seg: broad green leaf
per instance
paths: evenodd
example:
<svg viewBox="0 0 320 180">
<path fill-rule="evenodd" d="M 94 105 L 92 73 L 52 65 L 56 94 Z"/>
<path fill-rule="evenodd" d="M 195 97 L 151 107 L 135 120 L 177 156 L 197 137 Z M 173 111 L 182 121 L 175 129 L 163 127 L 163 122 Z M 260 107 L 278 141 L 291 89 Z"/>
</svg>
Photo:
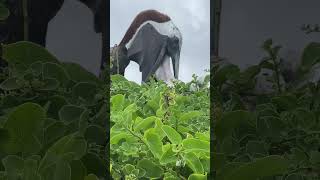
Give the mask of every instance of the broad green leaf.
<svg viewBox="0 0 320 180">
<path fill-rule="evenodd" d="M 255 118 L 253 114 L 247 111 L 238 110 L 236 111 L 228 112 L 223 115 L 222 119 L 216 122 L 216 126 L 215 131 L 214 131 L 218 139 L 222 140 L 233 132 L 233 130 L 241 126 L 242 125 L 246 125 L 250 124 L 250 122 L 254 121 Z"/>
<path fill-rule="evenodd" d="M 268 152 L 267 151 L 265 147 L 265 143 L 258 141 L 249 141 L 246 146 L 246 149 L 248 153 L 254 154 L 258 153 L 259 154 L 263 154 L 267 155 Z"/>
<path fill-rule="evenodd" d="M 27 180 L 41 180 L 40 174 L 38 174 L 38 160 L 32 159 L 30 156 L 30 158 L 25 160 L 24 163 L 24 170 L 23 175 L 24 173 L 24 179 Z"/>
<path fill-rule="evenodd" d="M 311 151 L 310 156 L 310 162 L 314 164 L 320 164 L 320 152 L 316 151 Z"/>
<path fill-rule="evenodd" d="M 90 152 L 89 152 L 83 156 L 81 160 L 86 168 L 87 169 L 87 173 L 90 174 L 90 173 L 94 174 L 98 176 L 104 177 L 106 175 L 107 171 L 107 162 L 99 157 L 97 154 Z"/>
<path fill-rule="evenodd" d="M 303 52 L 302 57 L 302 61 L 301 66 L 300 68 L 302 73 L 309 71 L 312 66 L 320 61 L 320 43 L 316 42 L 312 42 L 306 46 Z"/>
<path fill-rule="evenodd" d="M 287 95 L 279 96 L 272 98 L 272 103 L 276 105 L 277 106 L 279 110 L 291 110 L 297 107 L 298 101 L 298 100 L 294 95 L 291 94 Z"/>
<path fill-rule="evenodd" d="M 0 88 L 3 90 L 9 91 L 12 90 L 16 90 L 22 87 L 23 84 L 20 81 L 19 83 L 19 79 L 14 77 L 13 78 L 9 78 L 4 81 L 0 84 Z"/>
<path fill-rule="evenodd" d="M 70 164 L 71 170 L 71 180 L 80 180 L 84 179 L 87 174 L 87 171 L 85 167 L 82 162 L 83 161 L 77 160 L 73 160 L 73 162 L 72 160 Z"/>
<path fill-rule="evenodd" d="M 159 178 L 161 177 L 163 173 L 163 169 L 162 168 L 155 164 L 151 161 L 147 159 L 143 159 L 138 162 L 137 167 L 144 169 L 146 172 L 145 177 L 150 178 Z"/>
<path fill-rule="evenodd" d="M 81 158 L 81 157 L 85 155 L 87 148 L 87 143 L 83 138 L 83 137 L 76 136 L 75 134 L 71 134 L 61 138 L 52 145 L 47 151 L 47 153 L 49 152 L 61 158 L 68 155 L 72 155 L 71 160 L 77 160 Z M 49 163 L 45 161 L 47 161 L 50 160 L 45 158 L 42 161 L 42 163 Z"/>
<path fill-rule="evenodd" d="M 131 173 L 135 168 L 136 167 L 130 164 L 126 164 L 123 168 L 123 170 L 126 175 L 130 175 Z"/>
<path fill-rule="evenodd" d="M 199 159 L 193 152 L 188 152 L 190 153 L 185 154 L 184 158 L 185 158 L 187 165 L 191 168 L 194 173 L 198 173 L 200 174 L 204 173 L 204 170 L 202 165 Z"/>
<path fill-rule="evenodd" d="M 125 96 L 121 94 L 117 94 L 117 95 L 111 97 L 112 111 L 114 111 L 114 112 L 123 110 L 125 103 L 124 105 L 125 101 Z"/>
<path fill-rule="evenodd" d="M 204 152 L 209 152 L 210 150 L 210 142 L 197 139 L 191 138 L 187 139 L 184 139 L 182 142 L 184 149 L 188 150 L 186 151 Z"/>
<path fill-rule="evenodd" d="M 199 174 L 191 174 L 188 178 L 188 180 L 207 180 L 207 175 Z"/>
<path fill-rule="evenodd" d="M 46 78 L 52 78 L 57 80 L 62 85 L 66 86 L 68 84 L 69 80 L 70 79 L 68 74 L 67 73 L 60 64 L 56 63 L 47 62 L 49 63 L 43 63 L 43 76 Z"/>
<path fill-rule="evenodd" d="M 71 80 L 72 80 L 76 82 L 93 82 L 99 84 L 101 84 L 102 83 L 100 79 L 95 76 L 95 75 L 88 71 L 80 65 L 76 63 L 68 62 L 63 62 L 62 65 L 69 75 Z"/>
<path fill-rule="evenodd" d="M 144 130 L 151 126 L 158 118 L 154 116 L 149 116 L 151 117 L 148 117 L 145 119 L 137 123 L 135 127 L 134 128 L 135 131 L 137 132 L 141 130 Z"/>
<path fill-rule="evenodd" d="M 59 87 L 59 83 L 60 84 L 58 80 L 53 78 L 48 78 L 44 79 L 44 85 L 39 89 L 45 91 L 55 90 Z"/>
<path fill-rule="evenodd" d="M 170 144 L 166 144 L 168 145 L 164 145 L 163 148 L 163 153 L 160 159 L 160 163 L 163 165 L 170 163 L 175 163 L 177 160 L 177 153 L 173 152 L 172 148 L 174 147 Z"/>
<path fill-rule="evenodd" d="M 99 126 L 95 125 L 90 125 L 86 130 L 84 136 L 88 143 L 94 143 L 99 145 L 103 145 L 107 143 L 106 140 L 107 134 L 105 129 Z"/>
<path fill-rule="evenodd" d="M 205 133 L 196 132 L 195 135 L 195 136 L 201 140 L 206 141 L 210 141 L 210 133 L 209 132 Z"/>
<path fill-rule="evenodd" d="M 10 156 L 6 156 L 2 161 L 3 164 L 5 168 L 8 178 L 9 179 L 18 179 L 19 175 L 23 173 L 24 165 L 24 160 L 21 158 L 15 155 L 8 155 Z"/>
<path fill-rule="evenodd" d="M 8 130 L 9 140 L 4 146 L 5 152 L 14 154 L 18 152 L 29 153 L 37 153 L 40 149 L 42 145 L 40 141 L 37 136 L 41 133 L 44 123 L 45 117 L 45 113 L 41 106 L 37 104 L 33 103 L 25 103 L 15 108 L 9 115 L 8 119 L 3 127 Z"/>
<path fill-rule="evenodd" d="M 68 162 L 61 160 L 59 160 L 56 165 L 56 169 L 53 177 L 53 180 L 71 180 L 71 168 Z"/>
<path fill-rule="evenodd" d="M 63 122 L 67 124 L 71 123 L 75 121 L 79 122 L 81 114 L 85 111 L 85 109 L 81 107 L 72 105 L 65 105 L 60 109 L 59 114 L 59 119 Z"/>
<path fill-rule="evenodd" d="M 132 137 L 133 136 L 125 132 L 121 132 L 123 133 L 120 133 L 116 135 L 112 135 L 110 140 L 110 144 L 118 144 L 120 140 L 124 139 L 127 140 L 127 139 Z"/>
<path fill-rule="evenodd" d="M 57 139 L 61 138 L 64 134 L 66 130 L 66 127 L 63 122 L 55 122 L 49 126 L 45 129 L 45 140 L 46 144 L 49 144 L 56 141 Z"/>
<path fill-rule="evenodd" d="M 202 113 L 198 111 L 190 111 L 192 112 L 187 112 L 182 114 L 179 119 L 180 119 L 181 122 L 185 122 L 197 117 L 201 116 Z"/>
<path fill-rule="evenodd" d="M 83 179 L 85 180 L 99 180 L 99 179 L 96 175 L 92 174 L 90 174 Z"/>
<path fill-rule="evenodd" d="M 47 112 L 48 116 L 49 116 L 55 119 L 59 119 L 59 112 L 62 107 L 67 104 L 68 104 L 68 103 L 65 97 L 58 95 L 54 95 L 50 97 L 49 96 L 48 100 L 50 103 L 50 104 L 49 108 Z"/>
<path fill-rule="evenodd" d="M 247 163 L 237 168 L 236 168 L 231 172 L 225 175 L 225 176 L 224 180 L 255 180 L 259 178 L 270 176 L 278 175 L 287 172 L 289 166 L 289 162 L 287 160 L 280 156 L 276 155 L 273 155 L 258 159 L 252 162 L 248 163 Z"/>
<path fill-rule="evenodd" d="M 151 131 L 150 132 L 151 128 L 150 130 L 146 131 L 144 135 L 144 137 L 145 141 L 153 155 L 157 158 L 160 159 L 163 152 L 162 151 L 162 147 L 163 145 L 160 139 L 159 135 L 156 134 Z"/>
<path fill-rule="evenodd" d="M 216 83 L 214 83 L 215 86 L 219 86 L 223 84 L 228 78 L 228 77 L 233 76 L 237 76 L 240 72 L 240 68 L 235 65 L 230 64 L 218 68 L 218 70 L 216 71 L 212 81 Z"/>
<path fill-rule="evenodd" d="M 92 104 L 94 102 L 95 98 L 95 96 L 98 92 L 98 88 L 96 84 L 89 82 L 80 82 L 75 85 L 74 85 L 72 89 L 72 93 L 75 98 L 79 98 L 83 100 L 88 104 Z"/>
<path fill-rule="evenodd" d="M 30 42 L 25 41 L 22 41 L 18 42 L 6 45 L 3 46 L 3 58 L 9 62 L 9 64 L 14 63 L 21 63 L 25 65 L 27 67 L 31 65 L 33 63 L 39 61 L 44 62 L 48 62 L 59 63 L 56 57 L 49 53 L 49 51 L 43 47 L 37 44 Z"/>
<path fill-rule="evenodd" d="M 162 128 L 162 129 L 168 138 L 171 142 L 173 144 L 180 144 L 182 140 L 182 138 L 180 134 L 174 129 L 167 125 L 163 125 Z"/>
</svg>

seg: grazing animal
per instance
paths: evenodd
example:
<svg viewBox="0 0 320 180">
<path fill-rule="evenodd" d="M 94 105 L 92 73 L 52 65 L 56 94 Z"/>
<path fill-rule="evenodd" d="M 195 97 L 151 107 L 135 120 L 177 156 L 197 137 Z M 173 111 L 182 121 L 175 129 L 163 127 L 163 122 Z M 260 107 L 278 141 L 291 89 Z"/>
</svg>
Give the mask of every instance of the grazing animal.
<svg viewBox="0 0 320 180">
<path fill-rule="evenodd" d="M 142 82 L 147 82 L 151 75 L 155 75 L 157 80 L 162 80 L 168 84 L 172 84 L 172 79 L 178 79 L 179 73 L 179 68 L 180 54 L 182 43 L 182 36 L 179 30 L 173 22 L 170 17 L 155 10 L 145 10 L 138 14 L 135 18 L 126 32 L 120 43 L 111 49 L 111 53 L 113 61 L 111 70 L 111 74 L 119 74 L 124 75 L 125 70 L 131 60 L 139 64 L 140 68 L 139 69 L 142 74 Z M 170 59 L 171 57 L 173 68 L 173 74 L 170 66 Z"/>
<path fill-rule="evenodd" d="M 36 43 L 40 45 L 45 46 L 46 42 L 46 38 L 48 23 L 51 19 L 53 19 L 62 6 L 65 0 L 27 0 L 28 26 L 28 41 Z M 22 9 L 22 0 L 7 0 L 6 4 L 10 11 L 10 15 L 6 21 L 0 25 L 0 42 L 5 43 L 11 43 L 23 40 L 23 29 L 24 21 Z M 94 15 L 94 28 L 97 33 L 102 32 L 102 0 L 78 0 L 85 4 L 89 8 L 90 8 Z"/>
</svg>

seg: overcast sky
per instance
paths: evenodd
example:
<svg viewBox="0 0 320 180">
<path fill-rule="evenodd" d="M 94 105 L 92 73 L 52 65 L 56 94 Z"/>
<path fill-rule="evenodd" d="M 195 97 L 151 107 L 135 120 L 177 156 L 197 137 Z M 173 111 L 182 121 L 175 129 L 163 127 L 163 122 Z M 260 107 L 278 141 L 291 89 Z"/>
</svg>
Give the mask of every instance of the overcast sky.
<svg viewBox="0 0 320 180">
<path fill-rule="evenodd" d="M 126 31 L 136 15 L 140 12 L 147 9 L 155 9 L 170 16 L 172 20 L 181 31 L 183 38 L 183 42 L 181 51 L 180 66 L 179 79 L 185 82 L 191 81 L 192 73 L 202 77 L 205 73 L 204 70 L 209 69 L 210 63 L 210 0 L 130 0 L 111 0 L 110 5 L 110 47 L 111 47 L 120 42 Z M 140 83 L 141 81 L 141 74 L 138 69 L 139 67 L 135 62 L 131 62 L 126 70 L 125 77 L 130 80 Z"/>
</svg>

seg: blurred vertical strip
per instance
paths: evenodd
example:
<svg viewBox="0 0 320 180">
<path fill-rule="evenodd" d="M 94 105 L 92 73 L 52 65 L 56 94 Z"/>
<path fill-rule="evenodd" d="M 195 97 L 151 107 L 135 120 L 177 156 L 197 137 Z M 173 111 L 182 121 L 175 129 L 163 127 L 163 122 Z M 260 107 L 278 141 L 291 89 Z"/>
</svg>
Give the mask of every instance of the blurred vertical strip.
<svg viewBox="0 0 320 180">
<path fill-rule="evenodd" d="M 210 153 L 210 168 L 209 179 L 214 179 L 215 176 L 214 171 L 214 167 L 213 165 L 215 161 L 213 158 L 214 144 L 214 134 L 213 130 L 214 124 L 213 125 L 214 109 L 213 105 L 214 107 L 213 85 L 214 83 L 212 78 L 214 73 L 213 70 L 213 66 L 219 55 L 219 34 L 220 24 L 221 4 L 221 0 L 213 0 L 215 1 L 211 1 L 210 6 L 210 54 L 210 85 L 211 83 L 210 90 Z"/>
<path fill-rule="evenodd" d="M 106 136 L 107 146 L 106 151 L 107 167 L 106 171 L 108 179 L 111 179 L 110 166 L 110 148 L 109 144 L 110 140 L 110 88 L 111 84 L 109 72 L 110 66 L 109 68 L 110 62 L 109 49 L 108 45 L 110 40 L 110 35 L 109 31 L 110 31 L 109 25 L 110 25 L 109 21 L 110 21 L 109 15 L 110 9 L 108 9 L 110 6 L 110 1 L 104 0 L 102 2 L 102 31 L 102 56 L 101 65 L 103 68 L 102 70 L 107 73 L 104 76 L 104 81 L 106 84 L 106 95 L 107 113 L 106 122 L 107 120 L 106 132 L 107 130 Z M 102 66 L 105 62 L 106 66 Z"/>
<path fill-rule="evenodd" d="M 210 7 L 212 8 L 211 11 L 212 15 L 210 20 L 211 22 L 211 26 L 212 30 L 211 31 L 213 36 L 211 36 L 211 48 L 212 50 L 211 55 L 213 55 L 217 57 L 219 56 L 219 38 L 220 24 L 221 6 L 221 0 L 214 0 L 214 2 L 212 6 Z"/>
</svg>

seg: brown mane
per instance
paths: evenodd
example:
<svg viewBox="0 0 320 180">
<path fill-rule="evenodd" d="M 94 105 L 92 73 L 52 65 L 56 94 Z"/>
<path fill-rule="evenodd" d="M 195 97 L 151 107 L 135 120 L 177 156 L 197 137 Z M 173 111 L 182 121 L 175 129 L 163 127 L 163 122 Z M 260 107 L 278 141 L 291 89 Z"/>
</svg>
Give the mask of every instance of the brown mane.
<svg viewBox="0 0 320 180">
<path fill-rule="evenodd" d="M 126 32 L 124 36 L 119 45 L 123 45 L 127 44 L 136 32 L 137 30 L 144 22 L 149 21 L 154 21 L 160 23 L 166 22 L 171 20 L 170 17 L 165 14 L 159 12 L 155 10 L 147 10 L 140 12 L 135 18 Z"/>
</svg>

